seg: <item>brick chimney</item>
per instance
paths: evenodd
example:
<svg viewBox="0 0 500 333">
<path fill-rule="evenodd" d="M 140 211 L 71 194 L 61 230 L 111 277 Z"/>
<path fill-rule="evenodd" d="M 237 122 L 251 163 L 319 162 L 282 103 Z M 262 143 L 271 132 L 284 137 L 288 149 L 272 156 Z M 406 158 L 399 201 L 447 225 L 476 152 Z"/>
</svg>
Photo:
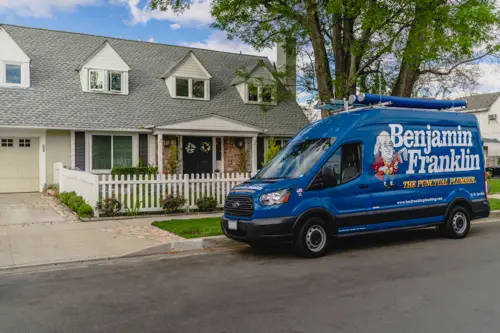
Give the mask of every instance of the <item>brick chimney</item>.
<svg viewBox="0 0 500 333">
<path fill-rule="evenodd" d="M 295 96 L 296 92 L 296 42 L 294 38 L 290 38 L 283 42 L 278 44 L 277 51 L 277 64 L 276 64 L 278 72 L 282 73 L 286 72 L 288 74 L 286 78 L 282 78 L 282 82 L 287 90 Z"/>
</svg>

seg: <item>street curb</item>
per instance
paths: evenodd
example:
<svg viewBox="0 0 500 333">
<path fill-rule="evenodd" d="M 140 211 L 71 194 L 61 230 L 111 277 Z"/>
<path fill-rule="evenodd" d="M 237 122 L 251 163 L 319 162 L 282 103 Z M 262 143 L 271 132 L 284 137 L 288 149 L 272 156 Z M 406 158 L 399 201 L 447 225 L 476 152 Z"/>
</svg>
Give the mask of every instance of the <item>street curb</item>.
<svg viewBox="0 0 500 333">
<path fill-rule="evenodd" d="M 241 244 L 228 238 L 225 236 L 215 236 L 211 237 L 174 241 L 174 242 L 157 245 L 135 252 L 122 255 L 106 257 L 57 261 L 33 264 L 29 264 L 10 266 L 6 266 L 0 267 L 0 273 L 5 272 L 29 268 L 38 268 L 62 266 L 70 264 L 98 263 L 107 261 L 139 257 L 153 256 L 155 255 L 184 253 L 201 251 L 219 248 L 228 248 L 235 247 Z"/>
<path fill-rule="evenodd" d="M 134 252 L 121 257 L 124 258 L 139 256 L 146 256 L 160 254 L 177 253 L 191 251 L 206 250 L 214 248 L 231 247 L 241 244 L 224 236 L 214 236 L 212 237 L 199 238 L 183 240 L 157 245 L 135 252 Z"/>
</svg>

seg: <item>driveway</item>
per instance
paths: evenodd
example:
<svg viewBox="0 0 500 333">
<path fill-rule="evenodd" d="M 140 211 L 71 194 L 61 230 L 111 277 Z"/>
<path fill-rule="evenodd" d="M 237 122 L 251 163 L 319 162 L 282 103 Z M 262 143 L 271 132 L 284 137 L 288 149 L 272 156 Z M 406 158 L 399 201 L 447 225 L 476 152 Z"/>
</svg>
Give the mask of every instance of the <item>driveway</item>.
<svg viewBox="0 0 500 333">
<path fill-rule="evenodd" d="M 49 205 L 48 201 L 43 199 L 41 193 L 18 193 L 14 194 L 0 194 L 0 225 L 9 225 L 42 223 L 53 222 L 63 222 L 66 220 Z"/>
</svg>

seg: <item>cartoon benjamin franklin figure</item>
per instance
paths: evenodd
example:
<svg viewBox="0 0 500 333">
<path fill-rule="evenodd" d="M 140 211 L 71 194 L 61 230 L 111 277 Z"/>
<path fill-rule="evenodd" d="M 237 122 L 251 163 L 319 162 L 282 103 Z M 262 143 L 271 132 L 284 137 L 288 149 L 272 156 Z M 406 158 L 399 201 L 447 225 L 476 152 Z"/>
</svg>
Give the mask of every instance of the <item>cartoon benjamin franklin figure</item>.
<svg viewBox="0 0 500 333">
<path fill-rule="evenodd" d="M 374 149 L 374 162 L 372 165 L 372 169 L 376 172 L 376 177 L 383 182 L 386 188 L 390 188 L 395 186 L 394 181 L 395 175 L 398 170 L 399 163 L 403 163 L 400 156 L 394 149 L 394 145 L 388 132 L 382 131 L 377 137 Z"/>
</svg>

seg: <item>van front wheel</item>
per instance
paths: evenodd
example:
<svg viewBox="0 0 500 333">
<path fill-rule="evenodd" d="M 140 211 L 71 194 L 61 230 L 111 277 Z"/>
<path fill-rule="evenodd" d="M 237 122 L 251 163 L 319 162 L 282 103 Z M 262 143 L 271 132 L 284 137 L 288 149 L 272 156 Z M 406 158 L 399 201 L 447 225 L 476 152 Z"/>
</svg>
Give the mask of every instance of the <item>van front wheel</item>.
<svg viewBox="0 0 500 333">
<path fill-rule="evenodd" d="M 297 252 L 302 256 L 308 258 L 315 258 L 324 256 L 330 247 L 331 239 L 332 238 L 328 231 L 326 223 L 320 217 L 311 217 L 301 226 L 295 236 L 294 246 Z"/>
<path fill-rule="evenodd" d="M 460 206 L 455 206 L 452 210 L 443 228 L 444 233 L 448 238 L 457 239 L 465 238 L 469 232 L 471 223 L 470 218 L 468 211 L 464 207 Z"/>
</svg>

